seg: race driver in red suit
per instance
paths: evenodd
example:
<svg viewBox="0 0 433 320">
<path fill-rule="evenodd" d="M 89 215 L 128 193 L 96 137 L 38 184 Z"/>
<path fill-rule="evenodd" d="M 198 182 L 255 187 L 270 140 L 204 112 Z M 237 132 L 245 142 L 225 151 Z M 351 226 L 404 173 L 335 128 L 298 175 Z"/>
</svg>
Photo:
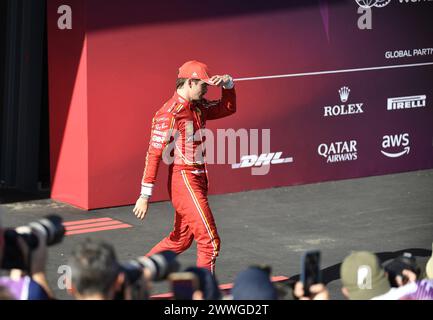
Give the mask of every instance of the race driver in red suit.
<svg viewBox="0 0 433 320">
<path fill-rule="evenodd" d="M 156 113 L 152 121 L 152 132 L 146 159 L 140 194 L 133 211 L 137 218 L 143 219 L 147 213 L 148 203 L 156 178 L 160 162 L 170 150 L 174 158 L 174 162 L 170 164 L 168 186 L 170 198 L 175 209 L 174 228 L 169 235 L 152 248 L 148 256 L 164 250 L 170 250 L 179 254 L 188 249 L 195 238 L 197 245 L 197 266 L 207 268 L 214 274 L 215 268 L 215 261 L 220 249 L 220 238 L 218 234 L 214 218 L 207 199 L 208 183 L 203 144 L 204 140 L 201 131 L 205 126 L 206 120 L 218 119 L 233 114 L 236 110 L 236 96 L 232 77 L 228 75 L 217 75 L 210 77 L 207 65 L 197 61 L 188 61 L 180 67 L 174 95 Z M 214 101 L 209 101 L 203 98 L 207 91 L 207 85 L 222 86 L 222 96 L 220 100 Z"/>
</svg>

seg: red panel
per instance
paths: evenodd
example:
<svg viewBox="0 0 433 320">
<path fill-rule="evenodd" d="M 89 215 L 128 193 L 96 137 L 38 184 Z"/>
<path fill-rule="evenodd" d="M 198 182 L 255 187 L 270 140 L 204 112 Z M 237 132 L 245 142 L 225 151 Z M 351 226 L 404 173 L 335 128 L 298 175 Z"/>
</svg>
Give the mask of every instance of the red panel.
<svg viewBox="0 0 433 320">
<path fill-rule="evenodd" d="M 63 1 L 50 0 L 47 8 L 48 30 L 48 40 L 50 121 L 50 153 L 51 179 L 51 197 L 56 200 L 63 201 L 85 209 L 89 209 L 88 172 L 88 137 L 87 70 L 87 43 L 85 39 L 85 0 L 66 1 L 73 9 L 73 21 L 72 30 L 60 30 L 57 25 L 58 16 L 57 9 L 61 5 L 66 3 Z"/>
</svg>

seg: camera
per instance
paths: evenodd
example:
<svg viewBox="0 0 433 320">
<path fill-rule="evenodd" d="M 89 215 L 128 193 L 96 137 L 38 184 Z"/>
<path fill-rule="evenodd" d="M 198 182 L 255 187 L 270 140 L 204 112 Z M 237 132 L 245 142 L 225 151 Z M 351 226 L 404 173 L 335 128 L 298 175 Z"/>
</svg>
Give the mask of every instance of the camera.
<svg viewBox="0 0 433 320">
<path fill-rule="evenodd" d="M 121 270 L 125 273 L 127 278 L 130 283 L 132 283 L 137 280 L 142 273 L 143 269 L 147 269 L 150 274 L 150 279 L 153 281 L 160 281 L 166 279 L 170 273 L 175 272 L 179 270 L 180 266 L 176 259 L 177 254 L 174 252 L 166 250 L 148 257 L 144 256 L 130 261 L 121 265 Z"/>
<path fill-rule="evenodd" d="M 406 283 L 408 279 L 401 273 L 405 269 L 409 270 L 415 273 L 418 279 L 420 275 L 421 270 L 417 263 L 415 257 L 410 253 L 406 252 L 402 254 L 404 255 L 398 257 L 383 264 L 384 269 L 388 274 L 389 281 L 392 287 L 398 287 L 396 280 L 396 278 L 399 274 L 403 279 L 403 283 Z"/>
<path fill-rule="evenodd" d="M 49 215 L 40 220 L 28 224 L 25 229 L 29 231 L 22 231 L 23 228 L 19 227 L 14 229 L 4 229 L 4 248 L 3 261 L 0 267 L 2 269 L 17 269 L 29 271 L 30 267 L 29 265 L 30 261 L 26 256 L 18 242 L 18 239 L 22 239 L 28 250 L 26 250 L 29 254 L 40 245 L 38 236 L 33 232 L 36 230 L 42 234 L 46 240 L 45 245 L 50 246 L 61 242 L 65 233 L 65 229 L 62 223 L 62 217 L 55 215 Z"/>
<path fill-rule="evenodd" d="M 125 281 L 121 289 L 115 295 L 115 300 L 125 300 L 127 297 L 132 300 L 146 300 L 150 298 L 149 287 L 147 283 L 148 280 L 155 281 L 165 280 L 170 273 L 178 271 L 180 266 L 176 259 L 176 253 L 169 251 L 163 251 L 146 258 L 146 256 L 131 260 L 125 263 L 120 263 L 120 270 L 125 276 Z M 143 277 L 143 271 L 147 269 L 150 279 Z"/>
</svg>

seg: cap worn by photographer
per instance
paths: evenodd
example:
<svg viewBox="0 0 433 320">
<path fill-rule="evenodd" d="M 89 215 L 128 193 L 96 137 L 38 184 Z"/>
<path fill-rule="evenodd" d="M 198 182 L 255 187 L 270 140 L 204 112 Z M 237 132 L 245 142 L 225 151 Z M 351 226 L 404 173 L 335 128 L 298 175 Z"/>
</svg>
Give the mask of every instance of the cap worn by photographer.
<svg viewBox="0 0 433 320">
<path fill-rule="evenodd" d="M 391 289 L 390 285 L 383 268 L 382 268 L 376 255 L 370 252 L 364 251 L 357 252 L 354 252 L 345 258 L 341 266 L 340 271 L 341 280 L 344 287 L 347 289 L 350 300 L 367 300 L 385 293 Z"/>
</svg>

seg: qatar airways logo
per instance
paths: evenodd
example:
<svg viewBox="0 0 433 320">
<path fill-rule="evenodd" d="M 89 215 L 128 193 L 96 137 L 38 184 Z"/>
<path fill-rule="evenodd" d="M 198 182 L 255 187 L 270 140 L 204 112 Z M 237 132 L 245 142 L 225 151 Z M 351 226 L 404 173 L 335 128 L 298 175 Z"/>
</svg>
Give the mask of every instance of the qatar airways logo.
<svg viewBox="0 0 433 320">
<path fill-rule="evenodd" d="M 381 153 L 385 156 L 391 158 L 398 158 L 404 156 L 405 154 L 409 154 L 410 150 L 409 141 L 409 133 L 402 133 L 404 134 L 388 135 L 383 136 L 382 147 Z"/>
<path fill-rule="evenodd" d="M 333 106 L 324 106 L 324 117 L 337 116 L 357 114 L 364 112 L 362 108 L 364 103 L 354 103 L 344 104 L 344 103 L 348 101 L 350 93 L 350 87 L 344 86 L 338 90 L 338 91 L 342 104 L 337 104 Z"/>
<path fill-rule="evenodd" d="M 327 163 L 331 163 L 349 161 L 353 161 L 358 159 L 357 142 L 356 140 L 351 140 L 347 141 L 334 142 L 327 144 L 328 143 L 323 143 L 319 145 L 317 150 L 319 155 L 325 158 Z"/>
</svg>

